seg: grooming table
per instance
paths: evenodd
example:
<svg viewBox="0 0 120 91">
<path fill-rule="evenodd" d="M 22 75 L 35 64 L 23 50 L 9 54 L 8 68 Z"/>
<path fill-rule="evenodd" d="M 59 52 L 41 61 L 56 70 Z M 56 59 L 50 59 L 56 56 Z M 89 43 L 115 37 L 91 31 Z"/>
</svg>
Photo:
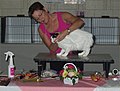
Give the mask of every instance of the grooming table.
<svg viewBox="0 0 120 91">
<path fill-rule="evenodd" d="M 108 78 L 108 74 L 110 70 L 110 66 L 113 62 L 114 64 L 114 61 L 112 57 L 108 54 L 90 54 L 86 57 L 80 57 L 77 55 L 71 55 L 73 54 L 66 56 L 68 57 L 56 56 L 55 54 L 43 53 L 38 53 L 34 58 L 35 63 L 37 63 L 38 69 L 38 75 L 41 76 L 41 72 L 43 68 L 42 69 L 43 65 L 41 64 L 49 62 L 56 62 L 60 61 L 58 62 L 74 63 L 78 62 L 80 65 L 80 70 L 83 71 L 84 69 L 84 64 L 103 64 L 103 70 L 105 71 L 105 75 L 107 79 Z"/>
</svg>

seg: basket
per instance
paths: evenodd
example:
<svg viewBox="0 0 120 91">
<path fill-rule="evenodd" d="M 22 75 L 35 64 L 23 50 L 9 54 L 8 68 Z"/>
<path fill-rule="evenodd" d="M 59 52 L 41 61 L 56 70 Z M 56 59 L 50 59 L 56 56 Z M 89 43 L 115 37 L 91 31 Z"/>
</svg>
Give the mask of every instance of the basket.
<svg viewBox="0 0 120 91">
<path fill-rule="evenodd" d="M 67 63 L 63 66 L 64 70 L 67 70 L 69 64 L 70 65 L 73 67 L 74 67 L 75 71 L 75 73 L 71 71 L 71 74 L 69 78 L 69 76 L 65 77 L 63 80 L 64 84 L 73 85 L 77 83 L 78 83 L 79 79 L 77 75 L 75 76 L 71 76 L 78 72 L 77 67 L 72 63 Z M 70 72 L 68 72 L 68 75 L 69 75 Z"/>
</svg>

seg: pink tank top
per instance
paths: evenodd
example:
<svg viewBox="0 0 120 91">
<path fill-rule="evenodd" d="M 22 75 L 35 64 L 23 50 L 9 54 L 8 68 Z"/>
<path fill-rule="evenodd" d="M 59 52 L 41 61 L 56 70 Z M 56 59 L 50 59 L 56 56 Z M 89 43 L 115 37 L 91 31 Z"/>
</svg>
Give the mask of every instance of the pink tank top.
<svg viewBox="0 0 120 91">
<path fill-rule="evenodd" d="M 58 25 L 58 29 L 55 32 L 61 32 L 69 28 L 71 25 L 70 23 L 67 23 L 63 21 L 63 19 L 62 19 L 62 15 L 61 15 L 62 13 L 61 12 L 55 12 L 55 14 L 57 14 L 58 22 L 59 25 Z M 44 34 L 46 34 L 48 36 L 49 39 L 51 37 L 50 32 L 45 27 L 43 23 L 42 24 L 40 24 L 39 28 L 43 31 Z M 56 50 L 56 53 L 59 53 L 60 52 L 61 48 L 58 48 L 58 50 Z M 54 32 L 53 33 L 54 33 Z"/>
</svg>

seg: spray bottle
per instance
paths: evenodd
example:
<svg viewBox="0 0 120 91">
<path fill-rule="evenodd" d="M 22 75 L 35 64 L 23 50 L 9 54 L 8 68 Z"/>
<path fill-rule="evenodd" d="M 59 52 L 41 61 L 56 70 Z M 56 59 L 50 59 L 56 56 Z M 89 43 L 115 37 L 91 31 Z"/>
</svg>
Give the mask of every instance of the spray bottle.
<svg viewBox="0 0 120 91">
<path fill-rule="evenodd" d="M 8 77 L 10 78 L 14 78 L 15 69 L 13 68 L 15 67 L 13 63 L 13 58 L 14 54 L 12 52 L 8 51 L 9 52 L 3 53 L 6 55 L 5 60 L 8 61 L 9 59 L 8 72 Z"/>
</svg>

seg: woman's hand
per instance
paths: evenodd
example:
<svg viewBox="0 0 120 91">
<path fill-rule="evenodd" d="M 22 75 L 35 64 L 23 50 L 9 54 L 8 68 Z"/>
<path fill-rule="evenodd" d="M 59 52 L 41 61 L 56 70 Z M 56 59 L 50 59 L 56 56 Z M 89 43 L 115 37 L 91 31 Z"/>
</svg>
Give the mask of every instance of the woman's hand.
<svg viewBox="0 0 120 91">
<path fill-rule="evenodd" d="M 56 43 L 51 43 L 50 48 L 50 50 L 55 51 L 58 49 L 58 44 Z"/>
<path fill-rule="evenodd" d="M 58 42 L 62 40 L 69 34 L 67 30 L 61 32 L 60 33 L 55 40 L 55 42 Z"/>
</svg>

